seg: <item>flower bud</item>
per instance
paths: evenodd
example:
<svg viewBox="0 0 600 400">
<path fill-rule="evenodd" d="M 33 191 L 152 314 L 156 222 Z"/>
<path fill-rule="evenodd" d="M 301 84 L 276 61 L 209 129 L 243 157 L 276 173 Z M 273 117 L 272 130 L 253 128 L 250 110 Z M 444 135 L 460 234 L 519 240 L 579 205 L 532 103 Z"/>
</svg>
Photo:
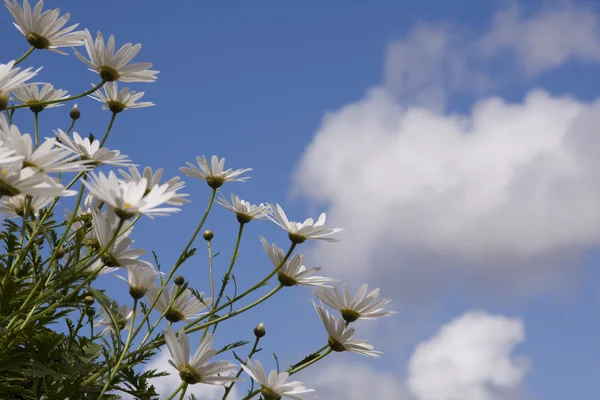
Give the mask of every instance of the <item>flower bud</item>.
<svg viewBox="0 0 600 400">
<path fill-rule="evenodd" d="M 8 105 L 9 95 L 10 92 L 8 91 L 0 90 L 0 111 L 4 110 Z"/>
<path fill-rule="evenodd" d="M 95 315 L 96 311 L 94 307 L 90 307 L 86 310 L 86 314 L 91 318 Z"/>
<path fill-rule="evenodd" d="M 214 237 L 214 233 L 210 230 L 206 230 L 203 234 L 203 238 L 207 241 L 211 241 Z"/>
<path fill-rule="evenodd" d="M 76 120 L 80 118 L 81 117 L 81 113 L 76 103 L 72 108 L 69 115 L 71 119 Z"/>
<path fill-rule="evenodd" d="M 266 334 L 266 330 L 263 322 L 262 322 L 254 329 L 254 333 L 257 338 L 261 338 L 265 336 Z"/>
<path fill-rule="evenodd" d="M 93 296 L 87 295 L 89 296 L 85 296 L 84 301 L 86 305 L 91 306 L 93 303 L 94 305 L 95 300 Z"/>
<path fill-rule="evenodd" d="M 185 278 L 181 275 L 174 278 L 174 283 L 179 286 L 183 285 L 185 281 Z"/>
<path fill-rule="evenodd" d="M 64 246 L 60 246 L 57 250 L 56 248 L 56 255 L 57 259 L 61 259 L 65 256 L 66 252 L 63 247 Z"/>
</svg>

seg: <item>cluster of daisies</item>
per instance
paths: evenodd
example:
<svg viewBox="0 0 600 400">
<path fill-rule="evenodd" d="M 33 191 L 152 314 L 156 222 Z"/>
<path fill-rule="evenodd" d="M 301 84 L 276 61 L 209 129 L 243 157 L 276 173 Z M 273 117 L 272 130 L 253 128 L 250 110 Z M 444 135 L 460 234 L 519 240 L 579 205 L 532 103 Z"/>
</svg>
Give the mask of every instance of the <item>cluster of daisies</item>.
<svg viewBox="0 0 600 400">
<path fill-rule="evenodd" d="M 240 380 L 232 373 L 239 367 L 227 361 L 211 361 L 218 351 L 212 347 L 213 335 L 205 335 L 191 360 L 186 330 L 172 331 L 171 324 L 194 321 L 215 306 L 212 298 L 205 298 L 176 282 L 170 288 L 163 286 L 161 274 L 152 263 L 141 259 L 146 251 L 133 247 L 131 236 L 136 218 L 142 215 L 153 217 L 177 213 L 188 200 L 188 195 L 180 191 L 186 186 L 177 176 L 162 183 L 162 169 L 154 171 L 148 166 L 141 171 L 120 151 L 106 148 L 101 140 L 58 129 L 40 142 L 36 125 L 35 136 L 21 132 L 12 121 L 15 109 L 27 108 L 35 114 L 35 121 L 42 111 L 86 95 L 100 102 L 115 115 L 127 109 L 154 106 L 151 102 L 140 101 L 144 93 L 118 87 L 117 82 L 154 82 L 158 73 L 148 62 L 133 62 L 142 45 L 127 43 L 115 52 L 115 37 L 106 40 L 99 31 L 94 41 L 88 30 L 76 31 L 77 24 L 66 26 L 70 14 L 61 15 L 59 9 L 43 11 L 43 1 L 39 1 L 33 9 L 27 1 L 5 0 L 5 4 L 15 20 L 14 24 L 32 47 L 21 59 L 0 64 L 0 109 L 8 118 L 0 114 L 0 211 L 10 217 L 35 218 L 48 206 L 53 207 L 58 198 L 77 194 L 69 188 L 79 180 L 89 192 L 82 206 L 64 216 L 72 238 L 81 234 L 85 259 L 84 271 L 96 275 L 126 270 L 130 295 L 136 300 L 144 300 L 171 323 L 164 333 L 164 338 L 172 357 L 171 363 L 185 383 L 222 385 Z M 367 341 L 355 339 L 352 323 L 360 319 L 373 319 L 394 314 L 384 310 L 389 300 L 378 300 L 379 289 L 368 292 L 366 284 L 353 296 L 345 284 L 341 291 L 333 285 L 336 280 L 316 274 L 321 268 L 304 266 L 304 256 L 297 253 L 288 258 L 282 249 L 260 237 L 264 249 L 275 268 L 280 286 L 287 287 L 301 285 L 312 286 L 320 304 L 312 303 L 325 328 L 329 351 L 347 351 L 371 357 L 381 355 Z M 100 81 L 84 94 L 73 96 L 49 83 L 27 83 L 42 70 L 17 66 L 31 51 L 43 49 L 66 55 L 60 48 L 86 47 L 87 57 L 75 49 L 73 54 L 98 75 Z M 341 230 L 327 228 L 324 212 L 316 221 L 310 217 L 303 222 L 291 222 L 278 204 L 252 204 L 232 194 L 229 200 L 221 194 L 216 203 L 233 212 L 241 225 L 256 219 L 268 219 L 284 229 L 294 247 L 308 240 L 337 241 L 335 235 Z M 296 381 L 288 381 L 289 373 L 272 371 L 267 375 L 259 361 L 247 359 L 240 367 L 260 385 L 261 395 L 267 400 L 282 398 L 302 399 L 314 392 Z M 203 180 L 216 192 L 225 182 L 246 181 L 248 169 L 225 169 L 225 160 L 214 155 L 210 160 L 203 156 L 179 170 L 186 176 Z M 122 306 L 115 326 L 114 316 L 106 315 L 96 323 L 107 331 L 126 328 L 134 313 L 126 306 Z M 78 174 L 68 186 L 63 185 L 60 179 L 64 173 Z M 93 170 L 105 165 L 120 168 L 107 174 Z M 70 114 L 74 123 L 81 115 L 75 104 Z M 63 258 L 68 266 L 71 255 L 65 254 Z M 325 306 L 335 310 L 333 315 Z"/>
</svg>

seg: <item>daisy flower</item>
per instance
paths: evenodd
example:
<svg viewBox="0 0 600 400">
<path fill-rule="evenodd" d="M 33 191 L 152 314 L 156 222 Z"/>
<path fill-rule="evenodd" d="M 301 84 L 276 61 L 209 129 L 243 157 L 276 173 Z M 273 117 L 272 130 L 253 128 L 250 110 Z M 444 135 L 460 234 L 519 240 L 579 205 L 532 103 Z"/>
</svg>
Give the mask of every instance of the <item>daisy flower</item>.
<svg viewBox="0 0 600 400">
<path fill-rule="evenodd" d="M 121 236 L 119 235 L 101 256 L 100 259 L 104 265 L 110 268 L 135 266 L 148 267 L 150 265 L 147 261 L 138 260 L 138 258 L 146 253 L 144 249 L 129 248 L 134 241 L 126 235 Z M 106 217 L 97 209 L 92 209 L 93 221 L 93 228 L 98 242 L 97 249 L 103 249 L 108 245 L 116 234 L 117 235 L 116 229 L 119 225 L 114 223 L 111 219 Z"/>
<path fill-rule="evenodd" d="M 234 170 L 232 169 L 224 170 L 225 159 L 224 158 L 220 160 L 216 155 L 213 155 L 210 162 L 204 156 L 195 158 L 199 167 L 194 166 L 192 163 L 186 162 L 189 167 L 181 167 L 180 171 L 186 175 L 192 177 L 206 181 L 211 188 L 216 189 L 223 185 L 224 182 L 241 181 L 246 181 L 250 177 L 239 177 L 244 173 L 252 170 L 252 168 L 240 169 Z"/>
<path fill-rule="evenodd" d="M 158 272 L 151 263 L 147 266 L 132 265 L 127 267 L 128 273 L 128 279 L 118 275 L 117 277 L 129 283 L 129 294 L 135 299 L 140 299 L 145 296 L 149 289 L 153 287 L 157 276 L 161 274 Z"/>
<path fill-rule="evenodd" d="M 88 96 L 94 99 L 103 103 L 104 103 L 103 109 L 107 109 L 115 113 L 119 113 L 128 108 L 142 108 L 156 105 L 151 102 L 138 102 L 144 94 L 144 92 L 129 91 L 131 90 L 126 87 L 119 91 L 117 82 L 112 82 L 104 85 L 104 95 L 100 89 Z M 91 87 L 96 87 L 93 83 Z"/>
<path fill-rule="evenodd" d="M 155 287 L 150 289 L 146 295 L 151 305 L 158 295 L 159 297 L 154 309 L 164 314 L 166 310 L 165 318 L 169 321 L 174 323 L 180 321 L 188 321 L 198 317 L 203 310 L 207 309 L 212 299 L 204 297 L 202 302 L 187 288 L 182 291 L 169 308 L 169 306 L 174 296 L 176 296 L 179 287 L 174 284 L 170 291 L 162 288 Z"/>
<path fill-rule="evenodd" d="M 328 334 L 328 343 L 331 350 L 338 352 L 347 351 L 370 357 L 379 357 L 382 353 L 374 350 L 373 346 L 364 340 L 360 340 L 352 339 L 355 331 L 353 327 L 347 327 L 344 319 L 342 318 L 337 319 L 331 315 L 321 306 L 317 306 L 313 300 L 313 304 Z"/>
<path fill-rule="evenodd" d="M 88 54 L 89 60 L 84 57 L 76 50 L 74 50 L 76 57 L 89 66 L 92 71 L 97 72 L 104 81 L 109 82 L 117 81 L 128 82 L 152 82 L 156 80 L 156 75 L 160 71 L 149 70 L 153 64 L 146 62 L 129 64 L 132 60 L 139 52 L 141 48 L 141 44 L 132 45 L 130 42 L 122 46 L 115 54 L 115 40 L 114 36 L 110 36 L 105 46 L 103 35 L 98 31 L 95 43 L 89 31 L 85 28 L 84 35 L 84 43 Z"/>
<path fill-rule="evenodd" d="M 47 172 L 77 172 L 91 169 L 90 161 L 84 160 L 79 160 L 79 157 L 68 150 L 56 146 L 57 143 L 55 139 L 47 139 L 34 150 L 33 143 L 31 135 L 27 134 L 22 135 L 16 125 L 12 125 L 8 133 L 5 138 L 5 145 L 15 150 L 23 159 L 23 165 L 27 167 L 32 167 Z"/>
<path fill-rule="evenodd" d="M 267 400 L 277 400 L 281 398 L 287 398 L 295 400 L 301 400 L 315 396 L 309 395 L 314 392 L 314 389 L 306 389 L 303 383 L 298 381 L 286 382 L 289 377 L 288 372 L 278 373 L 274 370 L 269 373 L 268 378 L 262 364 L 257 360 L 252 361 L 248 359 L 245 364 L 240 365 L 250 377 L 261 385 L 261 395 Z"/>
<path fill-rule="evenodd" d="M 179 375 L 184 382 L 188 384 L 194 384 L 201 383 L 215 385 L 220 385 L 241 380 L 242 379 L 229 375 L 237 369 L 236 365 L 227 361 L 221 361 L 210 363 L 207 362 L 217 354 L 217 349 L 211 347 L 213 340 L 213 334 L 209 334 L 203 339 L 191 360 L 190 361 L 189 341 L 183 328 L 180 329 L 177 336 L 169 326 L 164 333 L 164 338 L 172 358 L 168 363 L 179 371 Z"/>
<path fill-rule="evenodd" d="M 23 168 L 22 160 L 0 165 L 0 197 L 5 196 L 15 196 L 22 193 L 35 197 L 59 197 L 75 195 L 77 192 L 70 190 L 66 190 L 63 185 L 51 178 L 46 174 L 30 167 Z"/>
<path fill-rule="evenodd" d="M 125 181 L 140 182 L 144 177 L 146 180 L 146 187 L 145 194 L 149 193 L 154 186 L 160 185 L 160 181 L 163 171 L 162 167 L 153 173 L 151 167 L 145 167 L 142 175 L 134 165 L 128 169 L 129 173 L 123 170 L 119 170 L 119 172 Z M 185 187 L 185 183 L 178 177 L 174 177 L 164 184 L 168 185 L 166 192 L 173 192 L 173 197 L 168 200 L 165 204 L 178 205 L 182 205 L 190 201 L 184 198 L 189 196 L 189 194 L 177 193 L 177 191 Z"/>
<path fill-rule="evenodd" d="M 317 267 L 307 269 L 303 264 L 305 258 L 301 255 L 295 254 L 292 258 L 285 262 L 278 272 L 278 281 L 284 286 L 294 286 L 299 285 L 316 286 L 333 287 L 327 284 L 336 281 L 330 278 L 318 276 L 311 276 L 322 269 Z M 285 257 L 285 252 L 280 248 L 274 244 L 269 244 L 262 236 L 260 239 L 266 252 L 274 266 L 277 267 L 282 263 Z"/>
<path fill-rule="evenodd" d="M 23 1 L 23 7 L 22 9 L 16 0 L 5 0 L 6 6 L 16 22 L 14 24 L 19 31 L 25 36 L 30 45 L 38 49 L 48 49 L 57 53 L 66 55 L 66 53 L 56 49 L 60 47 L 70 47 L 83 45 L 84 32 L 80 31 L 72 32 L 79 24 L 75 24 L 63 29 L 71 14 L 67 13 L 59 18 L 60 13 L 60 9 L 48 10 L 42 13 L 43 5 L 43 1 L 39 1 L 32 10 L 27 0 Z"/>
<path fill-rule="evenodd" d="M 150 191 L 146 193 L 146 179 L 142 178 L 139 182 L 135 182 L 131 181 L 127 182 L 119 181 L 113 171 L 110 171 L 108 177 L 101 172 L 97 175 L 91 172 L 89 181 L 82 181 L 92 196 L 103 201 L 113 207 L 116 213 L 121 219 L 126 220 L 138 214 L 144 214 L 150 217 L 164 215 L 180 211 L 180 208 L 172 207 L 159 207 L 164 203 L 170 200 L 174 194 L 172 191 L 168 191 L 169 184 L 158 185 L 154 186 Z"/>
<path fill-rule="evenodd" d="M 350 323 L 360 319 L 375 319 L 379 317 L 395 315 L 397 313 L 393 311 L 383 311 L 384 306 L 388 304 L 391 300 L 382 300 L 375 302 L 380 293 L 378 288 L 372 291 L 367 296 L 367 290 L 368 286 L 366 284 L 362 285 L 354 297 L 351 296 L 349 288 L 344 283 L 343 288 L 343 295 L 336 287 L 332 290 L 321 288 L 315 288 L 314 293 L 319 299 L 332 308 L 340 312 L 345 321 Z"/>
<path fill-rule="evenodd" d="M 0 213 L 8 215 L 8 218 L 23 217 L 25 213 L 26 197 L 23 193 L 15 196 L 2 198 L 0 202 Z M 52 197 L 33 197 L 29 202 L 29 208 L 27 212 L 29 216 L 33 215 L 37 216 L 40 210 L 45 207 L 55 199 Z"/>
<path fill-rule="evenodd" d="M 98 164 L 102 164 L 120 166 L 130 166 L 134 164 L 129 160 L 127 155 L 122 154 L 117 150 L 110 150 L 104 147 L 100 147 L 100 141 L 96 140 L 92 141 L 88 138 L 83 139 L 74 131 L 72 140 L 69 136 L 60 129 L 54 131 L 58 141 L 57 145 L 70 151 L 86 160 L 90 160 Z"/>
<path fill-rule="evenodd" d="M 58 89 L 54 89 L 53 85 L 48 83 L 44 84 L 40 91 L 39 86 L 43 84 L 33 83 L 16 88 L 12 90 L 12 93 L 15 97 L 26 105 L 31 104 L 30 110 L 34 112 L 40 112 L 47 108 L 63 106 L 65 104 L 58 103 L 43 105 L 38 103 L 46 102 L 64 99 L 68 97 L 68 94 L 66 90 Z"/>
<path fill-rule="evenodd" d="M 10 91 L 23 85 L 28 80 L 35 76 L 42 69 L 40 68 L 34 71 L 30 68 L 22 70 L 19 68 L 14 68 L 15 61 L 14 60 L 4 64 L 0 63 L 0 111 L 7 107 Z"/>
<path fill-rule="evenodd" d="M 290 240 L 294 243 L 303 243 L 306 239 L 321 240 L 331 242 L 339 241 L 339 239 L 331 238 L 330 236 L 343 230 L 339 228 L 330 229 L 325 226 L 326 218 L 326 214 L 322 213 L 316 222 L 311 218 L 306 219 L 303 223 L 289 221 L 283 209 L 277 204 L 275 206 L 271 205 L 270 206 L 274 216 L 268 216 L 273 222 L 288 232 Z"/>
<path fill-rule="evenodd" d="M 133 315 L 133 310 L 126 305 L 122 305 L 118 311 L 117 315 L 113 315 L 117 324 L 119 331 L 129 329 L 128 325 Z M 104 317 L 93 325 L 96 327 L 100 327 L 104 326 L 106 328 L 102 331 L 102 335 L 110 331 L 117 333 L 110 317 L 109 313 L 103 308 L 101 310 Z"/>
<path fill-rule="evenodd" d="M 221 195 L 221 198 L 217 200 L 217 203 L 227 209 L 234 212 L 237 217 L 239 223 L 247 223 L 254 219 L 265 219 L 270 211 L 269 206 L 262 203 L 258 205 L 255 205 L 240 199 L 237 195 L 231 194 L 231 203 L 229 203 L 225 197 Z"/>
</svg>

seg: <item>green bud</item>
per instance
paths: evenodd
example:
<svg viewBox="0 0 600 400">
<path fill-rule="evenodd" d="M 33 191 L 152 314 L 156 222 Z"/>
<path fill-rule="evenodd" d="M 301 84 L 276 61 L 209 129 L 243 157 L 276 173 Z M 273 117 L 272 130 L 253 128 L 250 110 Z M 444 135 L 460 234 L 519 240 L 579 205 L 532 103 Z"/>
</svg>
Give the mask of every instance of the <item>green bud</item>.
<svg viewBox="0 0 600 400">
<path fill-rule="evenodd" d="M 214 233 L 210 230 L 206 230 L 203 234 L 203 238 L 207 241 L 211 241 L 214 237 Z"/>
<path fill-rule="evenodd" d="M 174 278 L 174 283 L 179 286 L 183 285 L 185 282 L 185 278 L 181 275 Z"/>
<path fill-rule="evenodd" d="M 263 322 L 262 322 L 254 329 L 254 333 L 257 338 L 261 338 L 265 336 L 266 334 L 266 330 Z"/>
</svg>

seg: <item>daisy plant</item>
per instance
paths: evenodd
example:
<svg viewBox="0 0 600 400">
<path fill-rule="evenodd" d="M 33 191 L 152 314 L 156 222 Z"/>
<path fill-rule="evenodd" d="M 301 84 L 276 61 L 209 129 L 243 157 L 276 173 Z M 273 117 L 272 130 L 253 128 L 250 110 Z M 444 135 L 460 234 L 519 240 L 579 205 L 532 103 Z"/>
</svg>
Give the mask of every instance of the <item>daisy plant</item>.
<svg viewBox="0 0 600 400">
<path fill-rule="evenodd" d="M 194 154 L 195 160 L 179 164 L 180 177 L 166 165 L 138 167 L 134 159 L 143 157 L 148 145 L 135 146 L 123 139 L 136 124 L 120 125 L 122 111 L 128 110 L 127 118 L 162 119 L 151 101 L 142 100 L 146 92 L 125 87 L 123 83 L 146 84 L 157 82 L 158 73 L 150 62 L 135 62 L 142 49 L 141 44 L 126 43 L 119 48 L 115 36 L 94 35 L 70 22 L 70 13 L 46 7 L 44 1 L 4 0 L 6 15 L 0 15 L 2 21 L 12 18 L 23 54 L 8 55 L 0 66 L 0 211 L 3 215 L 0 262 L 0 399 L 183 399 L 195 385 L 212 385 L 222 399 L 231 399 L 245 387 L 244 400 L 253 398 L 302 400 L 318 396 L 317 392 L 292 376 L 339 351 L 377 358 L 382 354 L 365 340 L 354 339 L 355 324 L 395 314 L 387 309 L 390 300 L 380 300 L 378 288 L 369 292 L 365 284 L 353 296 L 349 288 L 327 273 L 328 267 L 300 252 L 306 241 L 336 242 L 341 229 L 332 227 L 324 212 L 316 219 L 290 220 L 279 203 L 252 203 L 235 194 L 225 197 L 220 191 L 244 187 L 253 168 L 230 168 L 223 157 Z M 309 355 L 287 368 L 279 368 L 278 357 L 268 373 L 264 349 L 275 350 L 263 322 L 246 329 L 248 318 L 260 321 L 260 305 L 287 291 L 310 294 L 303 286 L 311 286 L 319 303 L 312 302 L 324 329 L 311 337 L 321 337 L 320 350 L 294 343 L 295 350 L 302 349 Z M 82 70 L 78 58 L 97 76 L 97 83 L 71 83 L 80 74 L 62 73 L 67 62 Z M 35 82 L 43 67 L 29 64 L 35 50 L 37 62 L 65 63 L 46 70 L 62 72 L 52 84 L 52 76 L 43 76 L 44 83 Z M 112 114 L 97 127 L 85 112 L 95 106 Z M 198 208 L 202 201 L 191 196 L 190 186 L 208 192 L 205 211 Z M 167 391 L 158 379 L 170 374 L 180 385 Z M 237 237 L 227 240 L 228 224 L 237 229 Z M 148 237 L 154 237 L 160 248 L 148 249 Z M 268 331 L 300 330 L 301 324 Z M 245 252 L 249 246 L 262 247 L 264 252 Z M 270 239 L 287 241 L 287 248 L 281 248 Z M 54 57 L 49 53 L 72 54 L 76 57 Z M 249 229 L 263 235 L 247 238 Z M 223 216 L 222 222 L 214 222 L 216 212 Z M 269 231 L 281 237 L 266 239 Z M 223 207 L 213 213 L 213 202 Z M 12 39 L 3 31 L 3 43 Z M 222 248 L 231 242 L 232 250 Z"/>
</svg>

